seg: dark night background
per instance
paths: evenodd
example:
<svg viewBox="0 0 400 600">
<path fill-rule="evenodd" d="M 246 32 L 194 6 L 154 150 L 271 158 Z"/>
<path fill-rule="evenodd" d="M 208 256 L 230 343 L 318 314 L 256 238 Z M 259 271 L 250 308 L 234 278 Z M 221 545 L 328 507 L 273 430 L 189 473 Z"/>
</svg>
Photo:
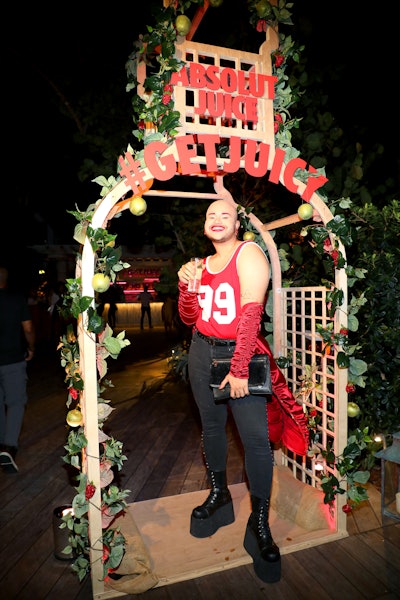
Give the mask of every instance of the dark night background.
<svg viewBox="0 0 400 600">
<path fill-rule="evenodd" d="M 90 158 L 90 146 L 79 144 L 79 118 L 89 106 L 94 108 L 86 122 L 92 129 L 92 135 L 103 135 L 103 128 L 113 132 L 116 144 L 122 152 L 132 140 L 130 97 L 125 91 L 126 81 L 125 63 L 139 34 L 145 32 L 147 24 L 154 24 L 152 5 L 161 6 L 161 0 L 152 0 L 145 2 L 116 3 L 103 5 L 93 2 L 65 4 L 56 10 L 33 3 L 22 9 L 17 5 L 9 10 L 14 14 L 9 21 L 11 40 L 7 43 L 4 75 L 6 104 L 4 111 L 3 146 L 6 157 L 6 168 L 2 178 L 7 182 L 2 204 L 2 223 L 4 256 L 9 255 L 21 270 L 26 259 L 26 246 L 50 243 L 73 244 L 74 217 L 66 213 L 78 206 L 82 210 L 99 198 L 100 186 L 89 181 L 82 182 L 77 175 L 84 158 Z M 367 143 L 382 143 L 386 148 L 386 157 L 381 170 L 398 170 L 396 157 L 398 128 L 396 92 L 397 52 L 395 45 L 394 19 L 376 11 L 366 14 L 366 3 L 357 0 L 347 3 L 295 0 L 293 9 L 295 25 L 288 33 L 296 40 L 305 44 L 309 67 L 322 72 L 324 84 L 321 93 L 329 93 L 329 107 L 341 126 L 356 140 L 364 138 Z M 245 0 L 224 0 L 223 8 L 210 9 L 194 39 L 230 47 L 249 18 Z M 104 97 L 110 108 L 99 117 L 97 100 Z"/>
</svg>

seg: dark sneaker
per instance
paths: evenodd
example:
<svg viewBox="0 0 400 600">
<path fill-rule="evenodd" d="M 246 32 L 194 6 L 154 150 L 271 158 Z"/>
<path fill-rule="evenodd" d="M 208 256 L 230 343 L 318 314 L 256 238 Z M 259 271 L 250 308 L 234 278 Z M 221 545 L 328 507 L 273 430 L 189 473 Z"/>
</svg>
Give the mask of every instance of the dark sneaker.
<svg viewBox="0 0 400 600">
<path fill-rule="evenodd" d="M 15 473 L 19 470 L 17 465 L 14 459 L 16 454 L 16 450 L 10 448 L 9 450 L 2 450 L 0 453 L 0 464 L 4 472 L 9 473 Z"/>
</svg>

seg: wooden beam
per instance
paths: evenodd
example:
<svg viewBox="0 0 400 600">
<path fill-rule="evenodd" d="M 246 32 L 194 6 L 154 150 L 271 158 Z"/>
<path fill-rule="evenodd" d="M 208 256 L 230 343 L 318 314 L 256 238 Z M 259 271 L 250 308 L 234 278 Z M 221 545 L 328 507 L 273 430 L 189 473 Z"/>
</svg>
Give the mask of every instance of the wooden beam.
<svg viewBox="0 0 400 600">
<path fill-rule="evenodd" d="M 269 223 L 263 224 L 262 228 L 264 231 L 268 231 L 292 224 L 300 222 L 302 220 L 297 213 L 296 214 L 290 215 L 286 217 L 273 221 Z"/>
<path fill-rule="evenodd" d="M 192 20 L 192 22 L 190 30 L 186 37 L 187 41 L 191 41 L 204 16 L 209 6 L 209 0 L 204 0 L 204 4 L 198 8 Z"/>
</svg>

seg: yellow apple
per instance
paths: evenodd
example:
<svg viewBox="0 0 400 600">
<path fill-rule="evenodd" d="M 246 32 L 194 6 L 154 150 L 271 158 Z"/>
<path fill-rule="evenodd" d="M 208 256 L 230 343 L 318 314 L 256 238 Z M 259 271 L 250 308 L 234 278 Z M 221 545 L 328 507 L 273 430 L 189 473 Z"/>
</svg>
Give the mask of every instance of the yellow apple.
<svg viewBox="0 0 400 600">
<path fill-rule="evenodd" d="M 175 25 L 177 32 L 180 36 L 185 36 L 189 33 L 191 26 L 191 20 L 185 15 L 181 14 L 176 18 Z"/>
<path fill-rule="evenodd" d="M 109 287 L 111 282 L 109 277 L 108 276 L 101 273 L 97 273 L 93 276 L 92 281 L 92 286 L 95 292 L 102 293 L 108 290 Z"/>
<path fill-rule="evenodd" d="M 349 417 L 357 417 L 360 413 L 360 407 L 354 402 L 348 402 L 347 407 L 347 413 Z"/>
<path fill-rule="evenodd" d="M 255 234 L 251 231 L 246 231 L 243 235 L 243 240 L 251 240 L 251 241 L 255 239 Z"/>
<path fill-rule="evenodd" d="M 74 410 L 70 410 L 67 414 L 66 420 L 69 426 L 73 427 L 77 427 L 83 424 L 83 416 L 79 409 L 72 409 Z"/>
<path fill-rule="evenodd" d="M 136 216 L 140 216 L 144 214 L 146 212 L 147 208 L 147 204 L 145 200 L 140 196 L 134 196 L 131 200 L 129 204 L 129 209 L 132 214 Z"/>
<path fill-rule="evenodd" d="M 313 214 L 313 208 L 310 204 L 306 203 L 304 203 L 299 206 L 297 213 L 302 220 L 306 220 L 311 218 Z"/>
</svg>

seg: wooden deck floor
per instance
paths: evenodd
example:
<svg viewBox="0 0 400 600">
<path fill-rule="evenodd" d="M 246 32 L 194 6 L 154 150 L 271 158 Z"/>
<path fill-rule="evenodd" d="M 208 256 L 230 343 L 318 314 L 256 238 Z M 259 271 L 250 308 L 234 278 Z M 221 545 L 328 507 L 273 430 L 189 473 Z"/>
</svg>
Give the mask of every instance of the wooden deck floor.
<svg viewBox="0 0 400 600">
<path fill-rule="evenodd" d="M 0 471 L 0 565 L 0 588 L 2 600 L 89 600 L 93 597 L 90 577 L 80 584 L 72 572 L 68 561 L 59 561 L 54 555 L 52 516 L 54 508 L 70 502 L 75 493 L 69 473 L 62 460 L 67 435 L 64 376 L 57 353 L 44 347 L 30 367 L 29 398 L 17 459 L 19 474 L 8 475 Z M 109 395 L 114 411 L 107 424 L 116 439 L 121 440 L 128 459 L 121 473 L 121 486 L 131 491 L 128 503 L 197 491 L 207 487 L 200 446 L 200 428 L 196 408 L 187 385 L 167 378 L 166 358 L 176 341 L 166 340 L 162 329 L 127 332 L 133 346 L 123 350 L 119 360 L 109 365 L 109 375 L 115 386 Z M 227 600 L 267 599 L 302 600 L 354 600 L 361 599 L 378 600 L 400 598 L 400 524 L 390 520 L 382 523 L 380 512 L 380 495 L 375 487 L 371 486 L 370 501 L 348 517 L 349 537 L 285 555 L 282 559 L 282 580 L 275 584 L 265 584 L 256 577 L 250 564 L 209 575 L 149 590 L 143 594 L 122 596 L 127 599 L 150 600 Z M 234 429 L 229 427 L 230 442 L 228 476 L 230 485 L 243 482 L 243 460 Z"/>
</svg>

